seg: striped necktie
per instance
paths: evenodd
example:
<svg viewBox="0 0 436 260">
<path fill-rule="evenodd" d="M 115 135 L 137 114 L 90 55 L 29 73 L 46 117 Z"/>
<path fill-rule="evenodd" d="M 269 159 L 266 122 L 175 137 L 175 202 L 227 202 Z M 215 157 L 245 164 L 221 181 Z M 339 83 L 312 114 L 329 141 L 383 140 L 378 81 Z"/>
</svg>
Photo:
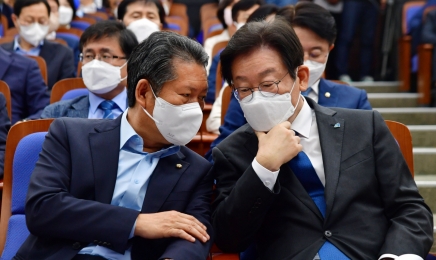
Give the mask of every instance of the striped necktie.
<svg viewBox="0 0 436 260">
<path fill-rule="evenodd" d="M 112 110 L 117 108 L 118 107 L 116 103 L 111 100 L 106 100 L 102 102 L 101 102 L 99 106 L 100 109 L 104 111 L 103 119 L 114 119 L 115 117 L 115 115 Z"/>
</svg>

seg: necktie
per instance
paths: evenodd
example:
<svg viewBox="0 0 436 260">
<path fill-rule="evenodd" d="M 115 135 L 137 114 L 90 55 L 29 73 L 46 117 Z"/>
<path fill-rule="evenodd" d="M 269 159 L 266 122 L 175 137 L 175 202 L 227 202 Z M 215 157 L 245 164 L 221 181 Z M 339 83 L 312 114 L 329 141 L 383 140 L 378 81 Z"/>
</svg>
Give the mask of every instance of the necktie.
<svg viewBox="0 0 436 260">
<path fill-rule="evenodd" d="M 110 100 L 106 100 L 102 102 L 101 102 L 99 106 L 100 109 L 104 111 L 103 119 L 114 119 L 115 117 L 112 110 L 116 108 L 118 108 L 117 107 L 116 103 Z"/>
<path fill-rule="evenodd" d="M 326 209 L 326 204 L 324 194 L 324 187 L 314 169 L 307 155 L 302 151 L 288 163 L 288 164 L 294 173 L 308 193 L 320 211 L 323 217 L 325 217 Z M 344 255 L 341 251 L 328 241 L 326 241 L 320 249 L 318 253 L 321 260 L 345 260 L 350 259 Z"/>
<path fill-rule="evenodd" d="M 312 90 L 311 86 L 310 88 L 309 86 L 306 91 L 300 93 L 304 96 L 308 96 L 308 95 Z"/>
</svg>

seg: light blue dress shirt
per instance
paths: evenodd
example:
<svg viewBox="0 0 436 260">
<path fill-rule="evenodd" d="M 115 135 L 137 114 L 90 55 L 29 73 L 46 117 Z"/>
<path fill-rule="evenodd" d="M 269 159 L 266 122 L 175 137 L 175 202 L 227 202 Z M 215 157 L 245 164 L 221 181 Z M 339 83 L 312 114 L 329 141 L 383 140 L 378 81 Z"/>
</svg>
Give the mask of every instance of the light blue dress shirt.
<svg viewBox="0 0 436 260">
<path fill-rule="evenodd" d="M 40 42 L 38 46 L 36 46 L 28 51 L 27 51 L 23 49 L 22 48 L 19 43 L 19 36 L 16 36 L 14 39 L 14 46 L 13 48 L 14 52 L 15 52 L 22 55 L 26 55 L 39 56 L 40 52 L 44 42 L 43 40 Z"/>
<path fill-rule="evenodd" d="M 143 140 L 134 130 L 127 120 L 127 109 L 123 115 L 121 120 L 120 139 L 120 150 L 117 177 L 111 204 L 117 206 L 133 209 L 141 212 L 141 210 L 150 178 L 160 159 L 175 154 L 180 150 L 180 146 L 174 146 L 152 153 L 143 152 Z M 120 254 L 106 247 L 91 244 L 83 249 L 78 254 L 85 254 L 98 255 L 111 260 L 131 260 L 131 247 L 124 254 Z M 131 239 L 133 236 L 136 222 L 130 234 Z"/>
<path fill-rule="evenodd" d="M 89 92 L 89 102 L 90 104 L 88 116 L 89 119 L 102 119 L 104 115 L 104 111 L 103 110 L 99 108 L 100 103 L 106 100 L 98 96 L 91 92 Z M 113 109 L 112 111 L 115 116 L 115 118 L 119 116 L 119 115 L 123 113 L 123 111 L 127 109 L 127 92 L 125 88 L 122 92 L 112 99 L 112 101 L 116 103 L 118 107 L 117 109 Z"/>
</svg>

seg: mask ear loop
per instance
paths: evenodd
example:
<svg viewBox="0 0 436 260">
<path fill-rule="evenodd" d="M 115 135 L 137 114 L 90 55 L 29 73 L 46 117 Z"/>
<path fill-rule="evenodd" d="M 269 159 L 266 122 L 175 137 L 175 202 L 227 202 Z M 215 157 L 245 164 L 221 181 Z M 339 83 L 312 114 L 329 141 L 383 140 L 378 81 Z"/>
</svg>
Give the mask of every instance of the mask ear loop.
<svg viewBox="0 0 436 260">
<path fill-rule="evenodd" d="M 159 121 L 152 116 L 150 114 L 144 107 L 141 107 L 146 114 L 154 121 L 157 123 L 161 123 Z M 155 102 L 157 101 L 160 105 L 160 103 L 154 92 L 152 87 L 150 83 L 149 85 L 153 95 L 155 98 Z"/>
<path fill-rule="evenodd" d="M 295 78 L 293 86 L 290 92 L 291 96 L 291 104 L 292 102 L 292 93 L 293 89 L 295 86 L 298 76 L 298 68 L 297 66 L 296 74 L 296 78 Z M 294 108 L 294 112 L 296 110 L 298 106 L 301 99 L 301 89 L 300 92 L 299 97 L 297 103 Z"/>
<path fill-rule="evenodd" d="M 120 71 L 121 74 L 121 69 L 127 65 L 127 60 L 123 65 L 119 67 Z M 122 81 L 124 80 L 127 79 L 127 74 L 125 77 L 120 80 Z"/>
</svg>

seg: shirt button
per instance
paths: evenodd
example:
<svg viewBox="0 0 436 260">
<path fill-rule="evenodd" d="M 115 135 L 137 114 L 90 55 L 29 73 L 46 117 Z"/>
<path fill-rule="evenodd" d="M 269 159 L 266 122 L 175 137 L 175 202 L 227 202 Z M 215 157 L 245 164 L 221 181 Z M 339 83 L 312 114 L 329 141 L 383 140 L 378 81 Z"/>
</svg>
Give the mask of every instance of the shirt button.
<svg viewBox="0 0 436 260">
<path fill-rule="evenodd" d="M 264 184 L 265 186 L 269 186 L 271 184 L 270 181 L 265 181 Z"/>
<path fill-rule="evenodd" d="M 324 235 L 327 237 L 331 237 L 332 236 L 332 232 L 328 230 L 324 232 Z"/>
<path fill-rule="evenodd" d="M 139 184 L 139 181 L 138 180 L 134 180 L 135 185 L 136 184 Z"/>
</svg>

